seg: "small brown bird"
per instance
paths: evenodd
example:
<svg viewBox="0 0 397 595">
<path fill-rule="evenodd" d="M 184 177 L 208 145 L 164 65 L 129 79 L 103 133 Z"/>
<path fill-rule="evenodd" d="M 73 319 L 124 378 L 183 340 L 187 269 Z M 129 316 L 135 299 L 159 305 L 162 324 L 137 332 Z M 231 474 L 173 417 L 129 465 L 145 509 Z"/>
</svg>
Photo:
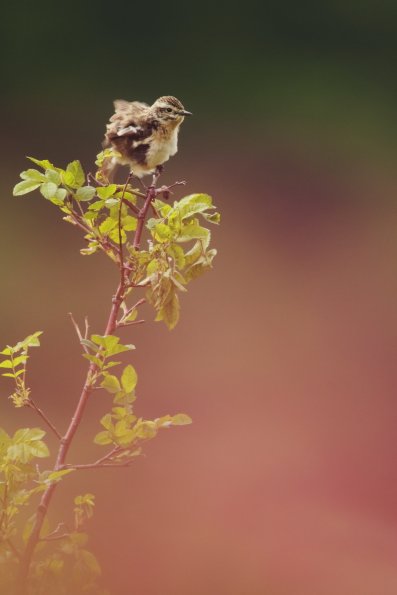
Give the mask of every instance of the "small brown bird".
<svg viewBox="0 0 397 595">
<path fill-rule="evenodd" d="M 191 112 L 185 110 L 181 102 L 173 96 L 161 96 L 150 106 L 144 103 L 136 101 L 130 102 L 123 100 L 114 101 L 115 112 L 107 124 L 103 148 L 111 147 L 121 155 L 105 159 L 102 169 L 102 174 L 111 182 L 117 164 L 129 165 L 131 173 L 140 178 L 155 171 L 157 167 L 161 165 L 177 152 L 178 133 L 185 116 L 191 115 Z"/>
</svg>

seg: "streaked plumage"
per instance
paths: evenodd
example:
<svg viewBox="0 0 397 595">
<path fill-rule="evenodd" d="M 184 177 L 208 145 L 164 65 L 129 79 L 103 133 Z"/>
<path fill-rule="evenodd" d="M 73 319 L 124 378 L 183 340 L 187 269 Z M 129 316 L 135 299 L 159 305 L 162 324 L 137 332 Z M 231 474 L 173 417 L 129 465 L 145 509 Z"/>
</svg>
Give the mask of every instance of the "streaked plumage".
<svg viewBox="0 0 397 595">
<path fill-rule="evenodd" d="M 179 129 L 186 115 L 191 115 L 184 108 L 181 102 L 173 96 L 163 96 L 156 100 L 152 106 L 137 101 L 131 102 L 117 99 L 114 103 L 115 112 L 107 125 L 103 147 L 113 147 L 121 156 L 105 160 L 102 170 L 109 181 L 117 164 L 129 165 L 131 172 L 136 176 L 141 177 L 154 171 L 157 166 L 161 165 L 177 152 L 178 138 Z"/>
</svg>

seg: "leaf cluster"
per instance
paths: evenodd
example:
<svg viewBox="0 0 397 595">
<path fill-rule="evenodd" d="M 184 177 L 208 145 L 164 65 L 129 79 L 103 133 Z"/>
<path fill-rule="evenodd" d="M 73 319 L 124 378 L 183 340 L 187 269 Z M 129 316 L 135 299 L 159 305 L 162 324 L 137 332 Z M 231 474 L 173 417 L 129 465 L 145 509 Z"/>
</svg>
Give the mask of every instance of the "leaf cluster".
<svg viewBox="0 0 397 595">
<path fill-rule="evenodd" d="M 72 472 L 72 469 L 40 472 L 36 462 L 49 456 L 49 450 L 44 440 L 45 432 L 39 428 L 23 428 L 16 431 L 13 436 L 9 436 L 4 430 L 0 430 L 0 593 L 13 593 L 21 550 L 27 543 L 33 527 L 35 515 L 31 516 L 23 523 L 21 531 L 18 521 L 21 511 L 28 506 L 32 497 L 45 489 L 51 483 L 58 482 L 66 475 Z M 71 593 L 106 593 L 100 590 L 96 581 L 100 574 L 100 567 L 94 555 L 85 546 L 88 538 L 80 529 L 88 519 L 92 517 L 94 506 L 94 497 L 91 493 L 74 498 L 74 527 L 70 531 L 63 522 L 52 532 L 47 518 L 40 533 L 40 542 L 36 548 L 30 575 L 30 593 L 37 595 L 41 594 L 64 595 Z M 59 533 L 62 524 L 65 530 Z"/>
<path fill-rule="evenodd" d="M 80 252 L 86 256 L 102 251 L 113 261 L 124 269 L 126 281 L 125 296 L 135 289 L 146 288 L 146 299 L 156 311 L 156 321 L 163 321 L 171 330 L 178 323 L 180 308 L 179 295 L 186 291 L 189 283 L 211 268 L 217 250 L 210 248 L 211 233 L 206 224 L 219 224 L 220 217 L 207 194 L 192 194 L 176 201 L 171 205 L 157 198 L 153 203 L 153 217 L 147 221 L 146 228 L 149 235 L 146 249 L 136 247 L 134 240 L 138 225 L 140 211 L 139 200 L 146 198 L 141 192 L 130 185 L 106 184 L 95 186 L 86 183 L 86 176 L 79 161 L 73 161 L 64 169 L 55 166 L 50 162 L 29 157 L 41 170 L 29 169 L 21 173 L 22 180 L 14 188 L 14 196 L 24 195 L 38 188 L 44 197 L 62 210 L 64 220 L 84 231 L 85 246 Z M 123 324 L 131 324 L 136 313 L 130 313 L 132 317 L 123 319 Z M 106 151 L 98 156 L 97 164 L 108 157 Z M 164 190 L 163 196 L 168 196 L 168 191 Z"/>
<path fill-rule="evenodd" d="M 7 345 L 0 353 L 5 357 L 0 363 L 0 367 L 8 371 L 2 373 L 2 376 L 13 378 L 15 382 L 15 391 L 9 396 L 16 407 L 21 407 L 29 404 L 30 400 L 30 390 L 26 385 L 26 372 L 27 362 L 29 357 L 28 352 L 29 348 L 40 346 L 39 336 L 43 333 L 41 331 L 37 331 L 23 340 L 12 346 Z"/>
<path fill-rule="evenodd" d="M 145 420 L 135 415 L 133 405 L 136 399 L 135 390 L 138 378 L 135 368 L 131 365 L 126 365 L 119 379 L 116 375 L 105 372 L 100 386 L 112 396 L 113 404 L 111 412 L 103 416 L 100 423 L 104 429 L 95 436 L 94 442 L 99 445 L 112 445 L 113 448 L 105 459 L 110 462 L 118 462 L 125 464 L 141 453 L 140 445 L 156 436 L 159 429 L 180 425 L 186 425 L 191 423 L 191 418 L 185 414 L 179 414 L 172 416 L 168 415 L 152 420 Z"/>
</svg>

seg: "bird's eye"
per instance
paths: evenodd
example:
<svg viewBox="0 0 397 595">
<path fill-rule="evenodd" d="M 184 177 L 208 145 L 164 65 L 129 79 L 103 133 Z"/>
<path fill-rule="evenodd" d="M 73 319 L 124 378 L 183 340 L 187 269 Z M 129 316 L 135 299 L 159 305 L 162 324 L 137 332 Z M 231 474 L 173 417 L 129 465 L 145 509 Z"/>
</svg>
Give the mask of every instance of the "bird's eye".
<svg viewBox="0 0 397 595">
<path fill-rule="evenodd" d="M 172 112 L 172 108 L 168 108 L 165 110 L 169 113 Z"/>
</svg>

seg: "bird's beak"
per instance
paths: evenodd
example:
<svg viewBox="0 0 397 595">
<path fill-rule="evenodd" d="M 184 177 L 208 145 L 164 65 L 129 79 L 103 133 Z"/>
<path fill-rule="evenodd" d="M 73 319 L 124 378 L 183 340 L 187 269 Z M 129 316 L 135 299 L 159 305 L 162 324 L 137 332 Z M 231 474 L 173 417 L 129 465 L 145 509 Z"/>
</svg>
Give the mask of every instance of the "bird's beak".
<svg viewBox="0 0 397 595">
<path fill-rule="evenodd" d="M 178 113 L 179 115 L 184 116 L 188 116 L 193 115 L 192 112 L 190 112 L 186 110 L 180 110 Z"/>
</svg>

